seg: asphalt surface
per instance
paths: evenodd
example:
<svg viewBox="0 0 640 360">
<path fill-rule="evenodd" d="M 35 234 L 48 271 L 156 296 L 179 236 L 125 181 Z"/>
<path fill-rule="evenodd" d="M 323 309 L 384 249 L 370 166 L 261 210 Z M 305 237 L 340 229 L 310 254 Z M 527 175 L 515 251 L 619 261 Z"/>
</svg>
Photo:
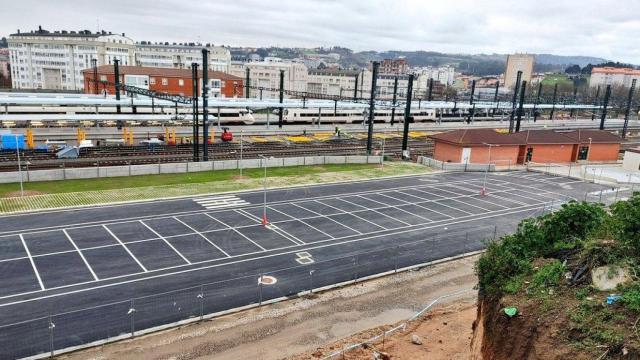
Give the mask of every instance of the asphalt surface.
<svg viewBox="0 0 640 360">
<path fill-rule="evenodd" d="M 15 358 L 47 353 L 53 348 L 63 349 L 199 316 L 252 304 L 411 265 L 481 249 L 485 240 L 513 231 L 520 219 L 539 214 L 572 198 L 583 199 L 586 192 L 601 191 L 601 186 L 570 179 L 525 172 L 487 174 L 486 195 L 481 196 L 485 173 L 449 173 L 269 190 L 267 194 L 267 227 L 262 224 L 264 192 L 255 191 L 77 209 L 38 212 L 0 217 L 0 358 Z M 272 277 L 259 284 L 260 274 Z"/>
</svg>

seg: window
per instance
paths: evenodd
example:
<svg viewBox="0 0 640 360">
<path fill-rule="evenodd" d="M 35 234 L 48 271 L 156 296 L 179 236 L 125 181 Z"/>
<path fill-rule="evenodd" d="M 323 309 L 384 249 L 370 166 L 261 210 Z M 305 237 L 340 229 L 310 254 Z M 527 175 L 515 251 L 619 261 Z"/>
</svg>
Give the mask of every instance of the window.
<svg viewBox="0 0 640 360">
<path fill-rule="evenodd" d="M 105 75 L 101 75 L 100 78 L 101 81 L 107 81 L 107 76 Z"/>
<path fill-rule="evenodd" d="M 183 79 L 179 79 L 178 84 L 180 86 L 184 86 L 184 81 Z"/>
<path fill-rule="evenodd" d="M 151 85 L 155 85 L 156 83 L 156 79 L 153 77 L 150 78 L 150 83 Z"/>
<path fill-rule="evenodd" d="M 587 160 L 588 156 L 589 148 L 588 146 L 581 146 L 579 149 L 578 156 L 577 160 Z"/>
<path fill-rule="evenodd" d="M 167 86 L 168 84 L 168 79 L 166 78 L 162 78 L 162 84 L 163 86 Z"/>
</svg>

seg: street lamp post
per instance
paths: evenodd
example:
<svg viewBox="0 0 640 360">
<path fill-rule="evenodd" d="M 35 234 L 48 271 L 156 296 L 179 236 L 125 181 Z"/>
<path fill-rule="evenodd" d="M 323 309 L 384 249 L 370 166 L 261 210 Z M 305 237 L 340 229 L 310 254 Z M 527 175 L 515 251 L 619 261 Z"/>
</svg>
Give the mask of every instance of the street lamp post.
<svg viewBox="0 0 640 360">
<path fill-rule="evenodd" d="M 18 142 L 18 135 L 14 133 L 15 139 L 15 141 L 17 156 L 18 167 L 20 179 L 20 189 L 21 197 L 23 197 L 24 196 L 23 181 L 21 166 L 20 154 Z"/>
<path fill-rule="evenodd" d="M 495 147 L 500 146 L 495 144 L 483 143 L 485 145 L 489 147 L 488 158 L 488 162 L 484 177 L 483 184 L 480 195 L 484 196 L 487 194 L 486 191 L 486 186 L 487 178 L 489 170 L 491 163 L 491 155 L 492 147 L 497 146 Z"/>
<path fill-rule="evenodd" d="M 267 226 L 268 222 L 266 211 L 267 197 L 267 159 L 268 158 L 263 155 L 258 155 L 264 162 L 264 169 L 263 188 L 264 192 L 263 201 L 263 206 L 262 225 Z"/>
</svg>

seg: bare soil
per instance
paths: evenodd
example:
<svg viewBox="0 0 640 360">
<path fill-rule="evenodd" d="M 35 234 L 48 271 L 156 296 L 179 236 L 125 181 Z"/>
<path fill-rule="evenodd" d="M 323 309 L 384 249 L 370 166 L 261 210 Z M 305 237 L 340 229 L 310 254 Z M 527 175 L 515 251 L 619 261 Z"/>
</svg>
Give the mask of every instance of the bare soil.
<svg viewBox="0 0 640 360">
<path fill-rule="evenodd" d="M 345 353 L 344 357 L 339 355 L 338 359 L 353 360 L 371 360 L 375 352 L 383 354 L 394 360 L 415 360 L 419 359 L 442 360 L 456 360 L 469 359 L 471 355 L 470 345 L 473 334 L 472 325 L 476 317 L 476 302 L 474 298 L 464 298 L 454 303 L 435 308 L 426 315 L 410 323 L 405 330 L 385 337 L 383 341 L 377 341 L 372 344 Z M 375 336 L 392 327 L 388 325 L 371 329 L 345 339 L 328 347 L 338 349 L 346 345 L 360 343 Z M 327 355 L 319 348 L 317 351 L 310 352 L 289 358 L 288 360 L 317 359 Z M 413 335 L 418 335 L 422 341 L 421 345 L 412 344 L 411 339 Z"/>
<path fill-rule="evenodd" d="M 3 197 L 9 198 L 16 197 L 20 197 L 23 195 L 20 190 L 16 191 L 6 192 Z M 33 190 L 24 190 L 24 196 L 31 196 L 45 194 L 44 192 Z"/>
<path fill-rule="evenodd" d="M 155 333 L 59 356 L 60 359 L 219 359 L 226 360 L 248 359 L 271 360 L 289 358 L 300 359 L 315 358 L 320 354 L 332 352 L 337 346 L 331 344 L 364 331 L 403 321 L 436 298 L 462 290 L 472 289 L 477 281 L 472 267 L 478 257 L 470 257 L 417 270 L 356 284 L 307 297 L 299 298 Z M 462 359 L 469 343 L 471 325 L 475 317 L 475 291 L 468 291 L 458 296 L 446 299 L 436 311 L 438 315 L 426 317 L 435 320 L 421 322 L 416 331 L 420 333 L 426 346 L 414 353 L 438 359 Z M 397 348 L 402 353 L 408 332 L 389 341 L 389 350 Z M 418 359 L 422 358 L 411 355 L 397 359 Z M 454 342 L 460 346 L 452 347 Z M 459 307 L 447 307 L 452 304 Z"/>
</svg>

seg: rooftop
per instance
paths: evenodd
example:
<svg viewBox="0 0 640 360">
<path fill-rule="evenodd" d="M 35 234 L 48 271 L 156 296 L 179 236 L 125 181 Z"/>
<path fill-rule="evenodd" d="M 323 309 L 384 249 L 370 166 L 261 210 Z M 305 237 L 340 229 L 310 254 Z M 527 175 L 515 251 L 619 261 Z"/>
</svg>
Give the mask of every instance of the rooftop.
<svg viewBox="0 0 640 360">
<path fill-rule="evenodd" d="M 128 66 L 119 66 L 119 73 L 122 75 L 139 75 L 158 76 L 169 77 L 192 78 L 191 69 L 164 68 L 156 67 Z M 241 81 L 242 78 L 218 71 L 208 71 L 209 77 L 224 80 L 232 80 Z M 114 67 L 111 65 L 103 65 L 98 67 L 98 73 L 102 75 L 110 75 L 114 74 Z M 92 67 L 84 70 L 83 73 L 91 73 L 94 71 Z M 202 71 L 198 70 L 198 76 L 202 78 Z"/>
<path fill-rule="evenodd" d="M 52 32 L 42 28 L 40 25 L 37 30 L 33 30 L 28 32 L 22 32 L 18 29 L 17 33 L 10 34 L 11 37 L 34 36 L 62 37 L 60 36 L 68 37 L 81 37 L 85 38 L 87 37 L 96 38 L 101 36 L 114 35 L 112 32 L 108 32 L 103 30 L 94 33 L 89 30 L 81 30 L 77 31 L 73 30 L 61 30 Z M 125 36 L 125 34 L 123 33 L 120 35 Z"/>
<path fill-rule="evenodd" d="M 631 68 L 625 68 L 605 67 L 594 67 L 592 70 L 592 74 L 598 73 L 609 74 L 613 74 L 634 75 L 640 75 L 640 70 L 636 70 Z"/>
<path fill-rule="evenodd" d="M 436 134 L 429 136 L 434 140 L 461 145 L 473 146 L 493 144 L 494 145 L 561 144 L 607 143 L 621 143 L 621 138 L 609 132 L 600 130 L 527 130 L 511 134 L 498 131 L 494 129 L 462 129 Z"/>
</svg>

